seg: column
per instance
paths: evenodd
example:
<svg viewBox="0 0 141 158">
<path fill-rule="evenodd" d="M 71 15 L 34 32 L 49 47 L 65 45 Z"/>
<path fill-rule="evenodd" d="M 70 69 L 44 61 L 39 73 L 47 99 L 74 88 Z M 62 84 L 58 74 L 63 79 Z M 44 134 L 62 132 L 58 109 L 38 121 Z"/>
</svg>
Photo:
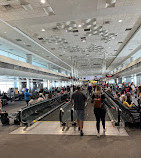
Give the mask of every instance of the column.
<svg viewBox="0 0 141 158">
<path fill-rule="evenodd" d="M 52 66 L 51 63 L 48 63 L 48 69 L 51 70 L 52 70 Z"/>
<path fill-rule="evenodd" d="M 72 66 L 71 69 L 71 76 L 74 77 L 74 71 Z"/>
<path fill-rule="evenodd" d="M 122 83 L 125 82 L 126 82 L 126 78 L 124 77 L 122 77 Z"/>
<path fill-rule="evenodd" d="M 62 73 L 61 70 L 61 68 L 58 68 L 58 72 L 61 73 Z"/>
<path fill-rule="evenodd" d="M 133 62 L 134 58 L 133 60 L 133 57 L 130 57 L 130 63 Z"/>
<path fill-rule="evenodd" d="M 32 54 L 26 54 L 26 62 L 30 64 L 32 64 Z"/>
<path fill-rule="evenodd" d="M 134 83 L 136 87 L 137 85 L 137 77 L 135 73 L 134 75 Z"/>
<path fill-rule="evenodd" d="M 26 78 L 26 88 L 30 89 L 30 83 L 28 78 Z"/>
<path fill-rule="evenodd" d="M 17 88 L 17 79 L 14 79 L 14 88 Z"/>
<path fill-rule="evenodd" d="M 18 90 L 21 91 L 22 89 L 22 84 L 20 79 L 18 77 L 17 84 Z"/>
<path fill-rule="evenodd" d="M 50 87 L 50 81 L 48 79 L 47 83 L 48 82 L 47 86 L 49 91 Z"/>
<path fill-rule="evenodd" d="M 30 90 L 33 91 L 33 79 L 31 79 L 30 82 Z"/>
<path fill-rule="evenodd" d="M 46 79 L 43 79 L 43 88 L 49 87 L 48 86 L 48 84 Z"/>
</svg>

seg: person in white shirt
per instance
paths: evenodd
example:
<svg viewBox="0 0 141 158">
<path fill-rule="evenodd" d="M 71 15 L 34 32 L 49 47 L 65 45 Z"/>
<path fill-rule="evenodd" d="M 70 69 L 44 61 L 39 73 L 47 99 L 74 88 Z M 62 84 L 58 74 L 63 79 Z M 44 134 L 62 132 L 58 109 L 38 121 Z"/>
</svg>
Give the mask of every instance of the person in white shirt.
<svg viewBox="0 0 141 158">
<path fill-rule="evenodd" d="M 132 89 L 131 92 L 133 98 L 136 90 L 134 83 L 132 81 L 131 86 Z"/>
</svg>

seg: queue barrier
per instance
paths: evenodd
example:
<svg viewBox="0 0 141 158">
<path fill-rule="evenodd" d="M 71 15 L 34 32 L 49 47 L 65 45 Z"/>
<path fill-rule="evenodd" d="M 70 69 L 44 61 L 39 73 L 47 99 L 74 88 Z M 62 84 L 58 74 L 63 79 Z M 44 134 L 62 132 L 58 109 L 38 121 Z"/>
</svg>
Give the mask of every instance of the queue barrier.
<svg viewBox="0 0 141 158">
<path fill-rule="evenodd" d="M 116 99 L 111 95 L 106 92 L 106 93 L 113 101 L 114 102 L 116 103 L 121 110 L 121 116 L 125 123 L 132 123 L 133 124 L 141 122 L 140 121 L 140 111 L 139 113 L 140 109 L 138 107 L 130 108 L 124 106 L 120 101 Z"/>
<path fill-rule="evenodd" d="M 51 99 L 43 101 L 36 103 L 31 106 L 30 106 L 23 108 L 19 111 L 20 115 L 20 119 L 22 124 L 27 125 L 27 126 L 37 121 L 38 120 L 39 120 L 46 116 L 50 113 L 52 112 L 64 104 L 64 102 L 71 96 L 69 95 L 71 94 L 67 93 L 59 96 L 57 96 Z"/>
</svg>

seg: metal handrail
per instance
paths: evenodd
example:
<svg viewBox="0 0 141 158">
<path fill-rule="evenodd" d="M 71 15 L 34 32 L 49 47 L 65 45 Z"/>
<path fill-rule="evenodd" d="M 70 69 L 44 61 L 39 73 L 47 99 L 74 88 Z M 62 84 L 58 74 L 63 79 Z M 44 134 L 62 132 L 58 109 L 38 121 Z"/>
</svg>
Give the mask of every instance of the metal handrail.
<svg viewBox="0 0 141 158">
<path fill-rule="evenodd" d="M 50 104 L 49 103 L 53 104 L 55 101 L 58 101 L 58 103 L 62 103 L 61 102 L 62 99 L 63 101 L 63 96 L 69 97 L 69 93 L 64 94 L 59 96 L 57 96 L 51 99 L 42 101 L 34 104 L 31 106 L 26 107 L 21 109 L 20 112 L 20 119 L 22 124 L 27 125 L 28 125 L 27 121 L 24 121 L 24 117 L 23 117 L 24 115 L 24 111 L 27 115 L 26 118 L 30 116 L 36 112 L 37 111 L 43 110 L 43 108 L 48 107 L 49 107 Z M 29 110 L 29 115 L 27 114 L 28 112 Z M 55 108 L 54 108 L 55 111 L 57 109 Z M 49 110 L 52 112 L 52 110 L 54 109 Z M 47 107 L 47 103 L 49 104 Z M 59 107 L 58 105 L 57 108 Z M 30 121 L 33 122 L 35 121 Z M 61 105 L 63 104 L 59 104 Z M 46 114 L 47 116 L 47 113 Z M 41 116 L 40 117 L 41 119 Z"/>
<path fill-rule="evenodd" d="M 118 107 L 121 106 L 121 108 L 119 108 L 120 110 L 120 116 L 122 116 L 122 119 L 126 122 L 134 123 L 138 122 L 139 118 L 138 114 L 139 116 L 139 111 L 138 113 L 137 109 L 131 109 L 131 110 L 125 107 L 122 103 L 111 96 L 109 95 L 111 94 L 107 94 L 113 101 L 113 102 L 117 104 Z M 138 118 L 138 119 L 135 120 L 135 116 L 132 114 L 136 114 Z M 121 109 L 122 108 L 122 111 Z"/>
</svg>

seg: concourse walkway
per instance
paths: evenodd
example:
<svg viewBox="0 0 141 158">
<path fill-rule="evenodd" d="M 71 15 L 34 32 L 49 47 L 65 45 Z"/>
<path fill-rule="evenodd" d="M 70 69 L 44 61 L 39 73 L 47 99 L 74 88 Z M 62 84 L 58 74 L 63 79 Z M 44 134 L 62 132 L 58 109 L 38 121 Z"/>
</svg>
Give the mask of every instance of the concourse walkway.
<svg viewBox="0 0 141 158">
<path fill-rule="evenodd" d="M 42 134 L 51 135 L 78 135 L 80 134 L 77 127 L 76 128 L 74 127 L 65 128 L 64 132 L 63 130 L 62 132 L 62 127 L 60 126 L 59 117 L 59 109 L 56 110 L 49 115 L 45 117 L 40 121 L 35 122 L 32 126 L 25 128 L 27 127 L 21 127 L 10 133 L 13 134 L 33 134 L 44 135 Z M 84 123 L 84 134 L 87 135 L 95 135 L 97 134 L 95 117 L 93 113 L 93 108 L 90 102 L 89 100 L 85 110 L 85 119 L 86 121 Z M 128 136 L 127 132 L 126 131 L 123 127 L 117 127 L 113 126 L 107 113 L 106 115 L 106 132 L 104 133 L 102 133 L 102 125 L 101 128 L 101 135 L 116 136 Z M 70 120 L 70 116 L 69 115 L 72 107 L 70 104 L 66 107 L 65 111 L 67 112 L 67 115 L 65 115 L 65 119 Z M 67 117 L 69 118 L 66 118 Z"/>
<path fill-rule="evenodd" d="M 10 133 L 13 134 L 33 134 L 44 135 L 42 134 L 51 135 L 78 135 L 80 134 L 78 130 L 78 128 L 70 127 L 71 128 L 66 128 L 66 130 L 62 131 L 62 127 L 60 127 L 60 122 L 56 121 L 41 121 L 37 122 L 33 125 L 32 126 L 27 128 L 23 127 L 21 127 L 16 130 Z M 106 130 L 105 134 L 101 132 L 101 135 L 118 136 L 128 136 L 128 135 L 125 129 L 121 127 L 114 127 L 111 122 L 112 121 L 106 121 Z M 85 121 L 84 124 L 84 135 L 95 135 L 97 134 L 96 127 L 96 121 Z M 101 128 L 102 130 L 102 127 Z"/>
</svg>

